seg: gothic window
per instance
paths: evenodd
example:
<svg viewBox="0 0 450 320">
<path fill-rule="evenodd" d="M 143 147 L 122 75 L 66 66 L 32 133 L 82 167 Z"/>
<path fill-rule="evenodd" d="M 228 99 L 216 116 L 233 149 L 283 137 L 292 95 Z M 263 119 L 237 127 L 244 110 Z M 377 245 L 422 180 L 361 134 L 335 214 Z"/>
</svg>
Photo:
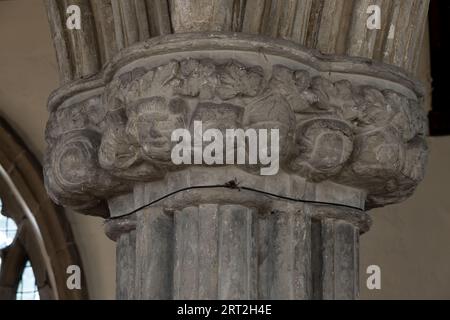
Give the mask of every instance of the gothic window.
<svg viewBox="0 0 450 320">
<path fill-rule="evenodd" d="M 42 169 L 39 164 L 17 136 L 1 117 L 0 119 L 0 271 L 0 300 L 79 299 L 87 298 L 87 290 L 83 277 L 81 290 L 70 290 L 66 284 L 68 275 L 66 271 L 69 266 L 76 265 L 82 269 L 82 265 L 71 230 L 63 210 L 55 206 L 48 197 L 45 190 L 42 177 Z"/>
<path fill-rule="evenodd" d="M 16 293 L 15 298 L 18 300 L 38 300 L 40 297 L 33 269 L 30 262 L 26 256 L 22 256 L 18 261 L 14 275 L 15 275 L 12 282 L 15 285 L 10 287 L 9 293 L 12 298 L 14 295 L 14 289 Z M 1 257 L 5 256 L 7 258 L 12 256 L 8 253 L 19 251 L 13 246 L 21 246 L 20 240 L 17 240 L 21 237 L 17 235 L 18 227 L 12 218 L 9 218 L 7 213 L 3 211 L 4 207 L 0 198 L 0 247 Z M 2 260 L 0 257 L 0 270 L 2 270 Z M 17 281 L 17 279 L 20 279 L 17 285 L 17 288 L 14 288 Z M 7 266 L 9 261 L 5 261 Z"/>
</svg>

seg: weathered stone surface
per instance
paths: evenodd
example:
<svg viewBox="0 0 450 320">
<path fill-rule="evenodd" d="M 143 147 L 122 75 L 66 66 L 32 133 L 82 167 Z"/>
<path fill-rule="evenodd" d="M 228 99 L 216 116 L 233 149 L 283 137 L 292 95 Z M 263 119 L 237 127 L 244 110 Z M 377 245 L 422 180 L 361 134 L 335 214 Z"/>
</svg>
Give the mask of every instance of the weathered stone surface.
<svg viewBox="0 0 450 320">
<path fill-rule="evenodd" d="M 358 245 L 360 230 L 357 224 L 335 210 L 335 216 L 319 217 L 314 206 L 284 206 L 272 210 L 228 204 L 204 204 L 197 206 L 188 206 L 180 210 L 168 210 L 161 207 L 154 207 L 138 214 L 137 229 L 125 232 L 118 238 L 118 299 L 143 299 L 354 299 L 358 297 Z M 121 225 L 121 220 L 108 221 L 109 231 L 114 224 Z M 145 255 L 135 257 L 137 266 L 131 258 L 138 252 L 145 252 Z"/>
<path fill-rule="evenodd" d="M 58 61 L 61 80 L 65 83 L 91 75 L 99 71 L 119 50 L 158 36 L 169 34 L 181 34 L 189 32 L 234 32 L 266 36 L 276 39 L 285 39 L 306 47 L 319 50 L 324 53 L 368 58 L 398 66 L 413 74 L 417 69 L 426 22 L 429 0 L 250 0 L 134 0 L 130 1 L 114 0 L 78 0 L 74 1 L 45 0 Z M 65 31 L 65 9 L 70 4 L 78 4 L 81 9 L 84 27 L 79 34 Z M 377 30 L 367 29 L 368 9 L 370 5 L 378 5 L 381 10 L 381 28 Z"/>
<path fill-rule="evenodd" d="M 137 0 L 133 1 L 101 0 L 89 8 L 89 0 L 78 0 L 89 24 L 94 20 L 96 28 L 88 28 L 77 38 L 63 32 L 60 2 L 47 0 L 62 81 L 72 82 L 54 93 L 49 100 L 50 117 L 47 132 L 49 146 L 45 170 L 48 191 L 55 201 L 87 212 L 112 217 L 106 224 L 107 235 L 118 242 L 118 298 L 163 299 L 353 299 L 358 297 L 358 235 L 368 230 L 371 220 L 363 210 L 401 201 L 410 195 L 422 178 L 427 154 L 422 89 L 409 75 L 415 71 L 429 1 L 361 0 L 350 1 L 326 0 L 216 0 Z M 259 165 L 174 165 L 170 160 L 172 131 L 181 127 L 192 131 L 194 122 L 201 120 L 205 128 L 280 129 L 280 170 L 276 176 L 259 176 Z M 175 194 L 126 218 L 120 216 L 178 189 L 201 185 L 223 184 L 233 179 L 245 186 L 281 196 L 277 197 L 241 189 L 193 189 Z M 367 30 L 365 10 L 370 3 L 381 6 L 383 17 L 381 30 Z M 329 203 L 325 205 L 299 203 L 292 198 Z"/>
<path fill-rule="evenodd" d="M 98 79 L 82 82 L 90 90 L 77 93 L 71 100 L 66 98 L 71 92 L 57 94 L 50 104 L 52 114 L 48 125 L 47 136 L 50 146 L 46 172 L 49 191 L 58 202 L 81 209 L 86 208 L 130 189 L 134 181 L 148 182 L 163 179 L 167 172 L 186 168 L 173 165 L 170 157 L 172 148 L 171 133 L 178 128 L 192 129 L 193 120 L 201 120 L 206 128 L 231 128 L 280 129 L 280 166 L 283 171 L 318 182 L 327 180 L 367 190 L 367 208 L 400 201 L 411 194 L 422 177 L 426 154 L 424 114 L 421 108 L 420 88 L 407 80 L 399 71 L 380 65 L 373 72 L 363 61 L 351 59 L 337 60 L 330 71 L 326 74 L 330 59 L 283 43 L 268 44 L 264 67 L 250 63 L 249 53 L 233 51 L 233 59 L 228 58 L 227 46 L 241 47 L 240 36 L 218 45 L 214 37 L 210 38 L 211 46 L 217 48 L 216 59 L 202 57 L 201 49 L 207 39 L 193 35 L 190 52 L 181 52 L 177 55 L 185 58 L 174 58 L 170 53 L 153 59 L 153 52 L 158 52 L 158 46 L 141 45 L 141 50 L 126 52 L 108 68 L 99 89 L 93 90 L 88 87 L 90 83 L 98 85 Z M 241 166 L 242 170 L 256 173 L 253 167 Z M 338 73 L 340 65 L 347 67 L 345 74 Z M 396 91 L 392 85 L 392 79 L 398 79 Z M 290 60 L 279 60 L 286 55 L 289 51 Z M 252 47 L 261 39 L 253 39 Z M 187 41 L 177 38 L 174 43 Z"/>
</svg>

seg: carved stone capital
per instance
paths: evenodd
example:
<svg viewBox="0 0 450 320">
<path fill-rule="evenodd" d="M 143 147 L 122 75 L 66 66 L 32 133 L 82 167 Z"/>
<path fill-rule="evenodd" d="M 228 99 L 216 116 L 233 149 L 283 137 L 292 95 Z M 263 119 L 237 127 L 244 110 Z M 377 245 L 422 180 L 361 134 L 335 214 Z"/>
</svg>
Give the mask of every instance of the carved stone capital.
<svg viewBox="0 0 450 320">
<path fill-rule="evenodd" d="M 54 200 L 64 205 L 87 211 L 111 199 L 131 193 L 138 185 L 153 184 L 189 170 L 189 166 L 173 164 L 170 157 L 172 148 L 171 133 L 178 128 L 192 129 L 193 120 L 201 120 L 205 127 L 223 129 L 239 128 L 280 129 L 280 176 L 303 180 L 314 185 L 329 183 L 356 190 L 364 196 L 365 208 L 371 208 L 401 201 L 410 195 L 423 177 L 427 151 L 425 139 L 426 128 L 421 87 L 395 67 L 379 64 L 363 59 L 328 56 L 304 49 L 289 42 L 237 34 L 211 33 L 174 35 L 152 39 L 122 51 L 104 69 L 97 77 L 78 81 L 55 92 L 48 101 L 51 113 L 46 135 L 49 147 L 45 168 L 47 187 Z M 259 179 L 256 166 L 236 166 L 235 178 L 245 175 L 252 184 Z M 221 170 L 220 166 L 202 166 L 211 176 Z"/>
</svg>

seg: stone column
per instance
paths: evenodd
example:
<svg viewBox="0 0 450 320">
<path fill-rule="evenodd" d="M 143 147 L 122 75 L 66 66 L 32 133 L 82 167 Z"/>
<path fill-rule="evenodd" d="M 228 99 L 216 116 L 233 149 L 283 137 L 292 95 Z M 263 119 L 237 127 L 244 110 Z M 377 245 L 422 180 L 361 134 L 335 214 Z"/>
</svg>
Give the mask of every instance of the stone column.
<svg viewBox="0 0 450 320">
<path fill-rule="evenodd" d="M 100 54 L 96 56 L 102 69 L 91 62 L 89 68 L 82 68 L 59 54 L 64 86 L 53 93 L 49 100 L 51 114 L 46 135 L 49 143 L 45 168 L 46 183 L 50 196 L 60 204 L 107 218 L 107 234 L 117 242 L 117 298 L 124 299 L 353 299 L 358 297 L 358 266 L 359 236 L 370 228 L 367 210 L 401 201 L 411 195 L 423 176 L 426 151 L 422 88 L 408 73 L 398 67 L 373 61 L 380 60 L 400 66 L 412 73 L 423 31 L 410 32 L 412 20 L 422 23 L 426 16 L 426 1 L 378 2 L 384 10 L 393 9 L 380 31 L 366 31 L 359 13 L 368 1 L 219 1 L 212 7 L 209 1 L 163 1 L 134 1 L 130 7 L 119 1 L 102 1 L 91 7 L 96 33 L 84 29 L 85 40 L 95 34 L 112 40 L 115 45 L 97 38 L 92 45 Z M 278 129 L 280 133 L 280 171 L 274 176 L 260 175 L 261 165 L 175 165 L 171 159 L 173 130 L 184 128 L 193 132 L 194 121 L 202 121 L 204 129 Z M 54 34 L 64 32 L 51 16 L 60 9 L 55 1 L 47 1 Z M 231 181 L 239 182 L 236 188 L 217 187 Z M 113 33 L 105 32 L 107 23 L 114 23 Z M 67 48 L 66 42 L 58 38 L 57 48 Z M 298 45 L 321 49 L 327 55 Z M 148 10 L 146 15 L 142 15 L 138 5 Z M 150 206 L 142 207 L 164 197 Z"/>
<path fill-rule="evenodd" d="M 130 253 L 149 253 L 136 259 L 135 274 L 136 298 L 151 299 L 309 299 L 356 298 L 358 293 L 358 244 L 359 234 L 369 229 L 370 219 L 361 211 L 329 206 L 317 206 L 288 202 L 272 197 L 266 197 L 250 191 L 207 188 L 180 193 L 155 206 L 137 213 L 136 246 L 118 244 L 120 266 L 126 264 Z M 326 200 L 356 205 L 365 194 L 353 188 L 335 185 L 307 183 L 304 178 L 280 174 L 274 183 L 272 178 L 256 177 L 234 168 L 192 168 L 168 175 L 165 185 L 150 183 L 137 187 L 131 196 L 114 198 L 111 208 L 119 208 L 118 216 L 132 200 L 137 207 L 170 192 L 173 188 L 183 188 L 190 185 L 213 185 L 230 177 L 240 177 L 246 185 L 273 193 L 284 190 L 283 196 L 316 200 Z M 118 226 L 122 224 L 122 219 L 108 221 L 108 234 L 115 240 Z M 126 272 L 124 281 L 119 278 L 118 283 L 128 282 L 131 276 Z"/>
</svg>

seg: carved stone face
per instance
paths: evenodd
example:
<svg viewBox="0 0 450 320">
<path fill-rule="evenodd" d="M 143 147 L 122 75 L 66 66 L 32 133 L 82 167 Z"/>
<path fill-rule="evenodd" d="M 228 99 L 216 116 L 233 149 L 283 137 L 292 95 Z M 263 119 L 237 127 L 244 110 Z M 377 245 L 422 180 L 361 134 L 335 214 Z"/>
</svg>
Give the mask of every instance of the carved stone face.
<svg viewBox="0 0 450 320">
<path fill-rule="evenodd" d="M 128 115 L 128 121 L 126 127 L 126 131 L 133 139 L 137 141 L 141 148 L 142 155 L 146 160 L 161 162 L 170 162 L 171 149 L 172 149 L 171 135 L 173 131 L 179 128 L 184 128 L 186 123 L 186 110 L 184 104 L 177 100 L 171 101 L 169 104 L 166 99 L 161 97 L 156 97 L 140 101 L 132 107 L 127 110 Z"/>
<path fill-rule="evenodd" d="M 337 174 L 349 159 L 353 149 L 353 134 L 350 126 L 342 121 L 327 119 L 315 119 L 307 122 L 299 126 L 296 134 L 297 156 L 291 164 L 291 168 L 308 178 L 317 181 L 322 180 Z"/>
</svg>

